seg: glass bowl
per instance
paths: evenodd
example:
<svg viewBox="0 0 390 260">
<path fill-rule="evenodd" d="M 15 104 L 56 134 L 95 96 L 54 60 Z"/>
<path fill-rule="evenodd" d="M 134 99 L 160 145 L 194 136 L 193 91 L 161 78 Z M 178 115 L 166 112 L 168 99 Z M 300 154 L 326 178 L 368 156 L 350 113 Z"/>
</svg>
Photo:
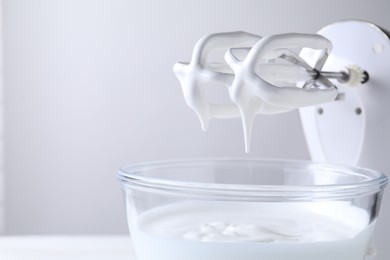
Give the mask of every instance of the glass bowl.
<svg viewBox="0 0 390 260">
<path fill-rule="evenodd" d="M 293 259 L 308 260 L 362 260 L 366 255 L 379 211 L 383 190 L 388 181 L 384 174 L 369 169 L 321 163 L 298 161 L 233 158 L 217 158 L 215 159 L 195 159 L 163 161 L 134 164 L 120 168 L 118 175 L 125 199 L 128 223 L 138 260 L 235 260 L 239 259 L 252 260 L 289 260 Z"/>
</svg>

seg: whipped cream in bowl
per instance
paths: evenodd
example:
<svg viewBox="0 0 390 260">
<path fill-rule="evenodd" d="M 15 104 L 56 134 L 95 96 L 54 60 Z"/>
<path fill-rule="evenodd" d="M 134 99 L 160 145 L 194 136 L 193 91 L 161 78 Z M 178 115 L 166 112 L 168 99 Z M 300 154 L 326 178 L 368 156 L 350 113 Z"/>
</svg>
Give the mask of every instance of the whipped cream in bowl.
<svg viewBox="0 0 390 260">
<path fill-rule="evenodd" d="M 130 231 L 137 255 L 139 260 L 155 260 L 166 259 L 175 260 L 188 259 L 217 260 L 254 259 L 280 260 L 289 259 L 350 260 L 365 259 L 378 215 L 381 196 L 388 179 L 382 174 L 368 169 L 310 162 L 235 158 L 217 158 L 215 159 L 195 159 L 142 163 L 123 167 L 118 174 L 124 193 Z"/>
</svg>

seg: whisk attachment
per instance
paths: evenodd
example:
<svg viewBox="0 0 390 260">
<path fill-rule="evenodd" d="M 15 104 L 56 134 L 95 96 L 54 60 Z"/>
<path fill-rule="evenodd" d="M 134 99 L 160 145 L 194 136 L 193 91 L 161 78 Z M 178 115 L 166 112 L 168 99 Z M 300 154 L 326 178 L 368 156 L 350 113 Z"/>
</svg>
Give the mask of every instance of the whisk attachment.
<svg viewBox="0 0 390 260">
<path fill-rule="evenodd" d="M 348 68 L 348 72 L 322 72 L 321 70 L 327 59 L 332 47 L 331 42 L 323 36 L 316 34 L 301 34 L 293 33 L 273 35 L 264 37 L 244 32 L 228 32 L 208 35 L 200 39 L 196 44 L 190 62 L 179 62 L 175 64 L 173 69 L 180 82 L 187 105 L 194 110 L 201 122 L 202 129 L 206 131 L 210 118 L 228 118 L 241 117 L 243 126 L 246 151 L 249 152 L 249 146 L 253 122 L 257 114 L 273 114 L 286 112 L 299 108 L 334 101 L 338 96 L 338 89 L 329 79 L 337 79 L 353 86 L 365 80 L 364 71 L 356 67 Z M 221 84 L 225 86 L 231 102 L 227 104 L 217 104 L 206 101 L 206 95 L 207 87 L 216 83 Z M 223 62 L 217 63 L 210 61 L 211 54 L 217 50 L 225 52 Z M 310 64 L 299 54 L 303 49 L 308 50 L 313 54 L 310 58 Z"/>
</svg>

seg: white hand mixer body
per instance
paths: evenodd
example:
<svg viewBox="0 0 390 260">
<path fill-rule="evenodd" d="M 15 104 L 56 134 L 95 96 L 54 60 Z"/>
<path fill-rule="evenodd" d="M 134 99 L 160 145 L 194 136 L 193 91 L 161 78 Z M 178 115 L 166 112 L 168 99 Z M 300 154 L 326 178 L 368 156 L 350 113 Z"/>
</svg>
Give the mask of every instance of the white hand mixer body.
<svg viewBox="0 0 390 260">
<path fill-rule="evenodd" d="M 193 55 L 190 63 L 175 63 L 174 71 L 181 84 L 185 100 L 188 106 L 194 110 L 200 119 L 203 130 L 207 130 L 209 119 L 214 118 L 226 118 L 241 117 L 243 125 L 246 151 L 249 152 L 249 146 L 254 118 L 258 114 L 273 114 L 280 113 L 303 107 L 329 102 L 335 100 L 338 94 L 338 90 L 336 86 L 319 72 L 325 62 L 332 48 L 331 42 L 321 35 L 313 34 L 299 34 L 293 33 L 267 36 L 263 38 L 259 36 L 243 32 L 229 32 L 209 35 L 204 37 L 198 41 L 194 49 Z M 216 83 L 226 85 L 232 104 L 213 104 L 206 101 L 207 84 Z M 213 50 L 225 50 L 224 63 L 216 64 L 208 61 L 208 56 Z M 296 49 L 310 51 L 311 58 L 315 57 L 315 61 L 311 65 L 296 53 Z M 335 77 L 344 78 L 348 74 L 340 72 L 331 74 Z M 236 53 L 245 53 L 244 58 L 240 58 Z"/>
</svg>

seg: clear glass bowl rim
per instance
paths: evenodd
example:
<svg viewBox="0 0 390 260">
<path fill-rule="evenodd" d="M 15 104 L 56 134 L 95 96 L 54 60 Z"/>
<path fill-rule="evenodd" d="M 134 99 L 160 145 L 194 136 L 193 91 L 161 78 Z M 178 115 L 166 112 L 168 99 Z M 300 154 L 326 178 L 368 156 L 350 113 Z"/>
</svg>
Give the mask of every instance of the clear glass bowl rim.
<svg viewBox="0 0 390 260">
<path fill-rule="evenodd" d="M 340 164 L 326 163 L 298 160 L 275 159 L 224 157 L 218 158 L 197 158 L 153 161 L 130 164 L 119 169 L 117 176 L 124 187 L 143 189 L 166 191 L 166 192 L 191 193 L 210 195 L 257 197 L 261 196 L 272 197 L 286 197 L 305 198 L 309 197 L 326 198 L 342 198 L 366 195 L 382 191 L 388 183 L 386 175 L 381 172 L 366 168 L 355 166 L 349 166 Z M 297 167 L 305 167 L 310 166 L 318 169 L 322 168 L 331 169 L 347 173 L 356 173 L 370 178 L 367 180 L 355 183 L 316 185 L 259 185 L 237 184 L 207 183 L 172 180 L 162 179 L 155 177 L 142 176 L 139 172 L 152 171 L 164 168 L 173 168 L 178 166 L 193 165 L 204 163 L 263 163 L 277 165 L 282 165 L 286 164 Z"/>
</svg>

